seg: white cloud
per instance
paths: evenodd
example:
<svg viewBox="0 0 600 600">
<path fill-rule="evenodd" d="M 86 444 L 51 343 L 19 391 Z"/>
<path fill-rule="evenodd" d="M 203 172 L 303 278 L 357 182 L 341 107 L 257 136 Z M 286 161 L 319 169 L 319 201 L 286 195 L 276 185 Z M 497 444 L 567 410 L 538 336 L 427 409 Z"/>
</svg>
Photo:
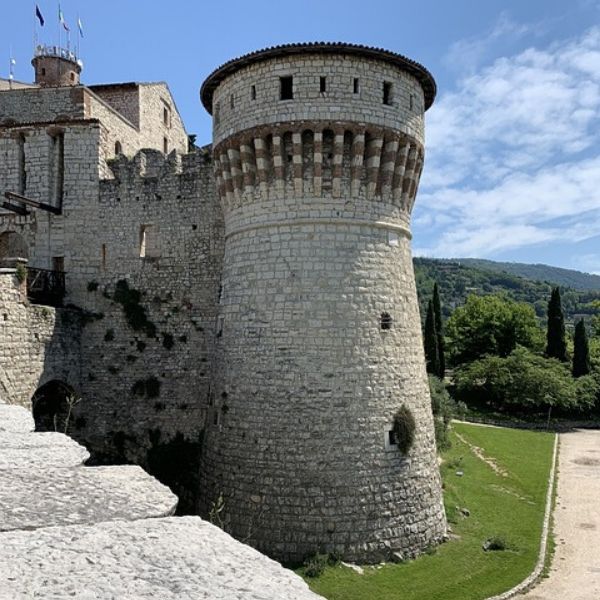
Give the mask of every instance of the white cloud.
<svg viewBox="0 0 600 600">
<path fill-rule="evenodd" d="M 451 69 L 470 72 L 474 71 L 481 62 L 487 58 L 489 54 L 499 42 L 513 41 L 522 37 L 527 34 L 532 32 L 533 27 L 517 23 L 511 19 L 507 13 L 502 13 L 492 28 L 487 31 L 482 35 L 474 36 L 455 42 L 449 49 L 444 59 L 445 64 Z"/>
<path fill-rule="evenodd" d="M 600 234 L 600 149 L 598 138 L 600 127 L 600 28 L 592 28 L 579 38 L 541 49 L 530 48 L 514 56 L 500 58 L 460 81 L 456 90 L 442 95 L 427 115 L 427 159 L 414 218 L 416 238 L 425 240 L 417 253 L 441 256 L 489 256 L 495 252 L 558 240 L 567 242 L 586 239 Z M 425 235 L 417 233 L 422 226 Z"/>
</svg>

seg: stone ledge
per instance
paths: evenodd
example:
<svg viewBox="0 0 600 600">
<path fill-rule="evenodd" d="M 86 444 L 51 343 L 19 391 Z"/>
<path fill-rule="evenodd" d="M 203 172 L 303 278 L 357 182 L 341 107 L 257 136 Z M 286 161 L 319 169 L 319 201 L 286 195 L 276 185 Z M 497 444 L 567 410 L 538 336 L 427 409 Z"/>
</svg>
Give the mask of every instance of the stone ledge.
<svg viewBox="0 0 600 600">
<path fill-rule="evenodd" d="M 89 524 L 114 520 L 133 520 L 151 517 L 164 517 L 174 513 L 178 498 L 168 489 L 137 466 L 124 465 L 111 467 L 97 467 L 10 469 L 0 471 L 0 530 L 31 529 L 77 524 Z"/>
<path fill-rule="evenodd" d="M 2 404 L 0 400 L 0 432 L 7 432 L 24 433 L 33 432 L 35 427 L 33 418 L 30 412 L 24 408 L 19 406 Z"/>
<path fill-rule="evenodd" d="M 0 470 L 9 469 L 38 468 L 42 469 L 74 467 L 82 465 L 90 456 L 85 448 L 70 438 L 60 433 L 50 432 L 32 434 L 26 433 L 7 432 L 0 429 L 0 447 L 2 451 L 0 455 Z"/>
<path fill-rule="evenodd" d="M 52 598 L 86 598 L 103 599 L 123 598 L 173 600 L 208 598 L 212 600 L 316 600 L 320 597 L 310 591 L 306 583 L 292 572 L 248 546 L 238 542 L 216 527 L 196 517 L 175 517 L 131 522 L 109 522 L 87 527 L 62 527 L 29 532 L 23 531 L 0 534 L 0 589 L 4 595 L 0 597 L 15 600 L 37 597 Z"/>
</svg>

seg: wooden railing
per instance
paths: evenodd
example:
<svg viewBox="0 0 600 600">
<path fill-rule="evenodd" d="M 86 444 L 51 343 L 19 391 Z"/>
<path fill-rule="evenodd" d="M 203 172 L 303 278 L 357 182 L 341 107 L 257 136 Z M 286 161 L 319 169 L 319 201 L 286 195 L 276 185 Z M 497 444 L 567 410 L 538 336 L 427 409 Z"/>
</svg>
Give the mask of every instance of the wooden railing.
<svg viewBox="0 0 600 600">
<path fill-rule="evenodd" d="M 58 307 L 62 306 L 63 299 L 65 294 L 65 272 L 27 267 L 27 294 L 28 298 L 32 303 Z"/>
</svg>

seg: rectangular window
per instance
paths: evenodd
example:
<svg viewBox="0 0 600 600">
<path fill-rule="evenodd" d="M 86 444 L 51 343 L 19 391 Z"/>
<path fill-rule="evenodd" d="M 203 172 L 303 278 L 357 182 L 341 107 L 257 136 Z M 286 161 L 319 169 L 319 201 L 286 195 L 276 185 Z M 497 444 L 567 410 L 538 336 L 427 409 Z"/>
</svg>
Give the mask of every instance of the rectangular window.
<svg viewBox="0 0 600 600">
<path fill-rule="evenodd" d="M 215 105 L 214 113 L 214 117 L 215 125 L 219 125 L 220 121 L 220 104 L 218 101 Z"/>
<path fill-rule="evenodd" d="M 159 235 L 158 237 L 159 230 L 158 226 L 153 224 L 145 224 L 140 226 L 139 243 L 139 254 L 140 258 L 158 258 L 160 254 Z"/>
<path fill-rule="evenodd" d="M 62 256 L 56 256 L 52 258 L 52 270 L 58 272 L 64 272 L 64 257 Z"/>
<path fill-rule="evenodd" d="M 26 191 L 27 181 L 26 162 L 25 153 L 25 136 L 21 134 L 18 139 L 18 153 L 19 175 L 19 193 L 24 195 Z"/>
<path fill-rule="evenodd" d="M 163 139 L 163 152 L 166 154 L 168 154 L 168 140 L 165 136 Z"/>
<path fill-rule="evenodd" d="M 358 78 L 354 78 L 353 81 L 353 92 L 354 94 L 358 94 L 359 92 L 359 80 Z"/>
<path fill-rule="evenodd" d="M 234 109 L 235 105 L 234 96 L 232 93 L 230 96 L 230 108 L 233 109 Z"/>
<path fill-rule="evenodd" d="M 163 100 L 163 123 L 166 127 L 170 128 L 171 126 L 171 110 L 169 105 Z"/>
<path fill-rule="evenodd" d="M 105 271 L 106 269 L 107 251 L 106 244 L 102 244 L 101 249 L 101 260 L 102 270 Z"/>
<path fill-rule="evenodd" d="M 223 334 L 224 321 L 224 317 L 223 315 L 219 315 L 217 319 L 216 332 L 215 331 L 216 337 L 221 337 Z"/>
<path fill-rule="evenodd" d="M 52 136 L 52 183 L 51 188 L 53 192 L 53 205 L 58 208 L 61 208 L 64 194 L 64 133 L 60 133 Z"/>
<path fill-rule="evenodd" d="M 286 100 L 293 99 L 293 76 L 285 76 L 280 78 L 280 100 Z"/>
<path fill-rule="evenodd" d="M 391 105 L 392 103 L 392 83 L 390 82 L 385 81 L 383 84 L 383 104 L 387 105 Z"/>
<path fill-rule="evenodd" d="M 256 87 L 257 86 L 253 85 L 251 87 L 251 98 L 252 100 L 256 100 Z"/>
<path fill-rule="evenodd" d="M 320 77 L 320 91 L 321 93 L 325 93 L 326 91 L 326 77 Z"/>
<path fill-rule="evenodd" d="M 414 95 L 411 94 L 409 98 L 409 106 L 410 110 L 414 110 Z"/>
</svg>

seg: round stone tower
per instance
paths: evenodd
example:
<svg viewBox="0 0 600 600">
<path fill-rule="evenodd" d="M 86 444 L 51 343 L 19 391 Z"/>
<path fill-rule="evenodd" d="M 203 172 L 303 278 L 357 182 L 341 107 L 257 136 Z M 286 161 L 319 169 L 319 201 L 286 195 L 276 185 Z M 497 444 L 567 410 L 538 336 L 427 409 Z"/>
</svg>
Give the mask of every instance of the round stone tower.
<svg viewBox="0 0 600 600">
<path fill-rule="evenodd" d="M 79 85 L 82 66 L 81 62 L 72 51 L 56 46 L 49 46 L 39 45 L 36 49 L 32 63 L 35 73 L 35 83 L 43 87 L 55 87 L 74 86 Z"/>
<path fill-rule="evenodd" d="M 259 51 L 226 63 L 208 77 L 201 90 L 202 103 L 213 116 L 213 151 L 218 191 L 224 213 L 226 240 L 219 315 L 216 325 L 217 347 L 203 458 L 200 510 L 223 522 L 225 530 L 281 561 L 297 561 L 314 552 L 337 552 L 352 561 L 371 562 L 389 558 L 394 550 L 411 557 L 443 539 L 446 530 L 411 253 L 409 222 L 423 162 L 423 119 L 437 92 L 434 80 L 425 67 L 392 52 L 347 44 L 314 43 L 282 46 Z M 405 455 L 397 448 L 393 432 L 394 417 L 402 406 L 409 408 L 416 422 L 415 442 Z"/>
</svg>

